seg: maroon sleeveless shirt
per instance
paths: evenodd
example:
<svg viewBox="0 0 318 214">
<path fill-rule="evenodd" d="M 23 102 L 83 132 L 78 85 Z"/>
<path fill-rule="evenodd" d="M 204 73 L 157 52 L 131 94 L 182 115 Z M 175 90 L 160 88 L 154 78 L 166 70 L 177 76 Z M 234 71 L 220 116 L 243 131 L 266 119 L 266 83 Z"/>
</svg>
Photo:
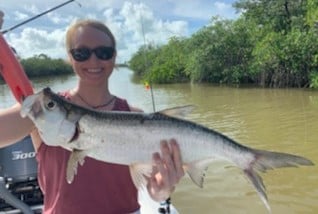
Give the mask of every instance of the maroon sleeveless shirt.
<svg viewBox="0 0 318 214">
<path fill-rule="evenodd" d="M 60 147 L 54 147 L 41 143 L 36 156 L 38 163 L 38 180 L 44 195 L 44 207 L 43 214 L 86 214 L 90 213 L 97 214 L 115 214 L 130 213 L 138 210 L 139 206 L 137 198 L 137 191 L 131 179 L 128 166 L 107 163 L 99 161 L 86 157 L 84 165 L 78 167 L 78 171 L 73 182 L 69 185 L 66 180 L 66 166 L 71 152 Z M 122 111 L 131 111 L 126 101 L 118 98 L 116 99 L 113 110 Z"/>
</svg>

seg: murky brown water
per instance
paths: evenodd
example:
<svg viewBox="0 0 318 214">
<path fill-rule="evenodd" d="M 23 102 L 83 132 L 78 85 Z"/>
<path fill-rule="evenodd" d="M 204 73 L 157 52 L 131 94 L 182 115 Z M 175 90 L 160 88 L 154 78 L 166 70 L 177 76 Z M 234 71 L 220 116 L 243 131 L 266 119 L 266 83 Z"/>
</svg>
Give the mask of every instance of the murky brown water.
<svg viewBox="0 0 318 214">
<path fill-rule="evenodd" d="M 255 148 L 287 152 L 304 156 L 318 164 L 318 91 L 295 89 L 266 89 L 218 87 L 205 84 L 194 85 L 188 84 L 173 84 L 167 85 L 154 86 L 155 101 L 157 110 L 175 106 L 193 104 L 197 107 L 187 118 L 223 133 L 241 143 Z M 200 189 L 192 183 L 188 177 L 182 180 L 172 197 L 173 203 L 181 213 L 211 213 L 216 214 L 261 213 L 268 213 L 252 186 L 238 169 L 222 162 L 210 165 L 205 181 L 204 188 Z M 283 169 L 274 170 L 262 175 L 267 189 L 268 197 L 273 213 L 304 214 L 318 214 L 318 166 L 310 167 Z M 119 71 L 115 71 L 111 79 L 110 86 L 114 94 L 124 97 L 132 104 L 141 108 L 148 112 L 153 110 L 150 92 L 144 89 L 143 85 L 130 82 L 132 73 L 126 69 L 120 69 Z M 75 77 L 71 76 L 66 78 L 58 78 L 47 81 L 41 80 L 33 80 L 35 87 L 39 89 L 49 85 L 55 90 L 62 90 L 72 87 L 76 82 Z M 0 85 L 0 108 L 8 106 L 13 103 L 13 99 L 6 86 Z"/>
</svg>

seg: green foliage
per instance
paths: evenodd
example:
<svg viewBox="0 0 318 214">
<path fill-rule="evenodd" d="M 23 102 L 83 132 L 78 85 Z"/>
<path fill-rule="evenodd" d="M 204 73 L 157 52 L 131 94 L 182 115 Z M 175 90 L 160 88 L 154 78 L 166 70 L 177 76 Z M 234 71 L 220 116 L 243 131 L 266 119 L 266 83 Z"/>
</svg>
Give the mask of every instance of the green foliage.
<svg viewBox="0 0 318 214">
<path fill-rule="evenodd" d="M 318 89 L 318 72 L 312 72 L 310 75 L 310 88 Z"/>
<path fill-rule="evenodd" d="M 188 81 L 189 79 L 185 72 L 185 64 L 187 55 L 186 54 L 186 50 L 185 45 L 186 41 L 176 37 L 172 37 L 169 41 L 168 44 L 161 47 L 157 54 L 158 54 L 154 60 L 151 68 L 145 77 L 145 78 L 151 82 L 162 83 L 180 82 L 184 81 Z"/>
<path fill-rule="evenodd" d="M 309 78 L 310 73 L 317 68 L 317 62 L 315 59 L 318 53 L 318 43 L 317 36 L 312 32 L 303 32 L 298 29 L 294 29 L 289 34 L 285 35 L 273 32 L 266 35 L 262 40 L 257 43 L 253 53 L 255 59 L 252 64 L 253 70 L 258 71 L 260 84 L 264 86 L 279 87 L 304 87 L 308 86 Z"/>
<path fill-rule="evenodd" d="M 185 46 L 186 40 L 180 38 L 172 37 L 167 45 L 160 47 L 155 47 L 151 45 L 141 47 L 138 52 L 134 54 L 129 62 L 129 66 L 138 76 L 142 76 L 144 80 L 152 82 L 161 83 L 178 82 L 185 81 L 189 79 L 184 72 L 185 68 L 184 70 L 186 59 L 186 53 Z"/>
<path fill-rule="evenodd" d="M 151 68 L 156 57 L 157 56 L 158 56 L 160 51 L 160 47 L 156 46 L 148 45 L 144 45 L 146 46 L 143 46 L 134 54 L 133 55 L 128 64 L 129 64 L 129 67 L 139 76 L 143 76 L 149 72 L 149 68 Z"/>
<path fill-rule="evenodd" d="M 288 32 L 291 28 L 296 19 L 303 20 L 303 17 L 306 12 L 307 8 L 305 4 L 306 0 L 261 0 L 257 1 L 253 0 L 238 0 L 234 5 L 239 11 L 243 12 L 243 14 L 248 20 L 252 20 L 259 25 L 264 26 L 270 26 L 274 32 Z"/>
<path fill-rule="evenodd" d="M 72 67 L 68 63 L 61 59 L 52 59 L 47 56 L 43 54 L 40 54 L 40 55 L 25 59 L 21 59 L 21 64 L 23 67 L 27 75 L 30 77 L 50 76 L 68 74 L 72 73 Z"/>
<path fill-rule="evenodd" d="M 242 12 L 240 17 L 235 20 L 223 20 L 217 17 L 212 18 L 210 24 L 204 27 L 187 39 L 173 38 L 165 45 L 156 47 L 142 47 L 133 57 L 130 61 L 130 68 L 144 78 L 153 82 L 164 83 L 187 81 L 233 84 L 240 84 L 251 83 L 266 87 L 315 87 L 316 83 L 318 67 L 318 4 L 316 0 L 278 0 L 274 1 L 262 0 L 239 0 L 234 5 L 238 11 Z"/>
<path fill-rule="evenodd" d="M 306 23 L 312 27 L 318 27 L 318 1 L 316 0 L 307 0 L 307 8 L 306 19 Z"/>
<path fill-rule="evenodd" d="M 52 59 L 50 58 L 44 54 L 41 54 L 39 55 L 24 59 L 20 59 L 20 62 L 25 72 L 29 78 L 45 76 L 49 76 L 62 75 L 74 73 L 73 72 L 71 65 L 65 61 L 61 59 Z M 0 82 L 4 81 L 1 75 L 0 76 Z"/>
</svg>

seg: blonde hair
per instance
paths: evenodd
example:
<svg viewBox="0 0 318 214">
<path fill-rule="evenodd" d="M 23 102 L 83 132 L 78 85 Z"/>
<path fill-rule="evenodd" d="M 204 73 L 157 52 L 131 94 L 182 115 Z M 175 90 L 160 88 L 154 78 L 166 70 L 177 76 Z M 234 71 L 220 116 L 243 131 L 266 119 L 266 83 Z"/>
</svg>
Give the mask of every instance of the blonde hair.
<svg viewBox="0 0 318 214">
<path fill-rule="evenodd" d="M 87 19 L 83 20 L 80 20 L 76 21 L 73 25 L 71 25 L 67 31 L 66 36 L 66 40 L 65 42 L 67 51 L 68 51 L 72 48 L 71 45 L 72 38 L 74 35 L 77 29 L 81 27 L 85 27 L 87 26 L 92 27 L 105 33 L 111 40 L 113 44 L 113 48 L 116 49 L 116 41 L 114 36 L 108 27 L 103 23 L 96 20 Z"/>
</svg>

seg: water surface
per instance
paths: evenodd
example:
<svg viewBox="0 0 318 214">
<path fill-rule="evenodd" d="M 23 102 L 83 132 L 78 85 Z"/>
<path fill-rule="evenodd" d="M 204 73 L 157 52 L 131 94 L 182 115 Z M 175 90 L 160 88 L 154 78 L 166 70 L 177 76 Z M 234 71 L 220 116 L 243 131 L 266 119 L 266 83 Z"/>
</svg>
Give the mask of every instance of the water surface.
<svg viewBox="0 0 318 214">
<path fill-rule="evenodd" d="M 271 89 L 220 87 L 207 84 L 171 84 L 167 85 L 154 85 L 155 106 L 157 110 L 176 106 L 192 104 L 196 106 L 195 110 L 186 118 L 223 133 L 243 144 L 259 149 L 273 150 L 301 155 L 310 159 L 318 164 L 318 149 L 317 145 L 318 137 L 318 92 L 304 89 Z M 216 213 L 221 214 L 258 213 L 268 213 L 252 186 L 238 169 L 225 163 L 218 162 L 211 165 L 205 178 L 204 188 L 201 189 L 194 185 L 188 177 L 184 178 L 178 186 L 176 191 L 172 196 L 172 201 L 181 213 Z M 304 214 L 318 214 L 318 168 L 316 166 L 298 168 L 280 169 L 261 174 L 267 189 L 268 197 L 273 213 Z M 114 71 L 110 81 L 110 87 L 112 92 L 117 95 L 126 98 L 130 104 L 143 109 L 147 112 L 151 112 L 153 108 L 150 91 L 145 89 L 143 84 L 132 82 L 132 72 L 127 69 L 121 68 Z M 53 90 L 60 91 L 76 86 L 76 76 L 54 78 L 33 80 L 34 87 L 38 90 L 49 85 Z M 8 107 L 14 103 L 13 97 L 5 85 L 0 85 L 0 108 Z"/>
</svg>

